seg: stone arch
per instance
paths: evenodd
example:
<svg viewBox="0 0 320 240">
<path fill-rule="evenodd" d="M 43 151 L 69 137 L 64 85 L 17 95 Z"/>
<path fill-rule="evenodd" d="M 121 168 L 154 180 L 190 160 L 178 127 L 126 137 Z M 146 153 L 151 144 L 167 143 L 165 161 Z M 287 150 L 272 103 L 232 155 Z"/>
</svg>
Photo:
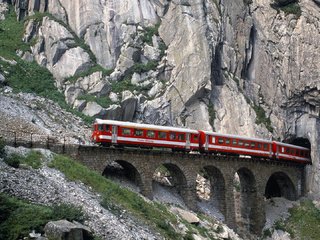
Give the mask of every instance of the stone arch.
<svg viewBox="0 0 320 240">
<path fill-rule="evenodd" d="M 155 172 L 160 166 L 163 166 L 169 173 L 167 177 L 167 185 L 171 187 L 175 188 L 176 192 L 180 195 L 185 203 L 188 203 L 188 186 L 187 179 L 182 169 L 177 165 L 173 163 L 162 163 L 162 164 L 158 166 L 158 168 L 155 168 Z"/>
<path fill-rule="evenodd" d="M 257 197 L 256 180 L 254 174 L 247 168 L 244 167 L 237 170 L 235 174 L 234 181 L 234 193 L 236 222 L 236 226 L 239 233 L 244 235 L 248 232 L 257 233 L 262 229 L 258 229 L 256 225 L 258 213 L 259 210 L 257 205 L 258 201 Z"/>
<path fill-rule="evenodd" d="M 117 177 L 124 178 L 135 184 L 141 191 L 142 187 L 142 179 L 141 175 L 137 169 L 134 165 L 126 161 L 122 160 L 116 160 L 106 165 L 108 166 L 104 168 L 102 175 L 108 177 Z"/>
<path fill-rule="evenodd" d="M 203 167 L 200 172 L 200 175 L 207 180 L 210 188 L 210 192 L 208 201 L 215 207 L 225 216 L 226 212 L 226 196 L 225 198 L 226 192 L 225 179 L 221 171 L 217 167 L 210 165 Z"/>
<path fill-rule="evenodd" d="M 292 181 L 288 175 L 286 173 L 282 172 L 274 172 L 269 178 L 266 185 L 265 190 L 265 196 L 266 198 L 279 197 L 283 197 L 289 200 L 296 200 L 297 198 L 297 192 L 295 187 Z"/>
</svg>

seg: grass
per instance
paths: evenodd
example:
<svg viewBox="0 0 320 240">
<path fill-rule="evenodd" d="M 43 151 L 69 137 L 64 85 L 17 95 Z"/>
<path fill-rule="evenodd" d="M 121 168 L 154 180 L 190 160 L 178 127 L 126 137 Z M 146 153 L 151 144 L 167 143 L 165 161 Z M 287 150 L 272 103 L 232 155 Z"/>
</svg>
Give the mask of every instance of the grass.
<svg viewBox="0 0 320 240">
<path fill-rule="evenodd" d="M 159 35 L 158 31 L 160 26 L 160 24 L 156 24 L 155 26 L 151 27 L 147 27 L 144 29 L 145 31 L 141 38 L 142 41 L 150 45 L 152 45 L 152 36 L 154 35 L 158 36 Z"/>
<path fill-rule="evenodd" d="M 24 51 L 29 50 L 30 46 L 27 44 L 21 41 L 23 35 L 24 27 L 23 23 L 16 20 L 16 15 L 14 11 L 13 7 L 10 7 L 9 11 L 6 15 L 6 19 L 1 21 L 0 22 L 0 56 L 1 56 L 8 59 L 17 59 L 16 52 L 16 50 L 20 49 Z"/>
<path fill-rule="evenodd" d="M 8 156 L 3 160 L 9 165 L 18 169 L 20 164 L 25 164 L 35 169 L 37 169 L 41 167 L 42 159 L 43 157 L 41 153 L 37 151 L 30 151 L 26 156 L 20 155 L 15 153 Z"/>
<path fill-rule="evenodd" d="M 81 208 L 70 205 L 65 204 L 55 205 L 53 207 L 49 207 L 40 205 L 32 204 L 7 195 L 0 192 L 0 239 L 22 239 L 28 236 L 31 231 L 34 230 L 39 233 L 43 233 L 43 229 L 46 223 L 50 221 L 54 221 L 62 219 L 66 219 L 70 221 L 74 220 L 79 222 L 83 222 L 86 218 Z"/>
<path fill-rule="evenodd" d="M 301 202 L 300 206 L 289 209 L 290 216 L 285 226 L 289 230 L 289 234 L 291 231 L 296 239 L 302 239 L 315 240 L 319 239 L 320 233 L 320 210 L 314 206 L 311 200 L 307 200 L 302 202 Z"/>
<path fill-rule="evenodd" d="M 98 97 L 91 95 L 83 95 L 77 98 L 80 100 L 84 100 L 88 102 L 95 102 L 97 103 L 104 108 L 110 107 L 109 106 L 113 103 L 109 97 Z"/>
<path fill-rule="evenodd" d="M 146 201 L 136 194 L 128 190 L 121 187 L 105 178 L 96 172 L 88 169 L 80 164 L 75 162 L 67 157 L 60 155 L 56 155 L 50 165 L 50 167 L 53 167 L 59 170 L 65 174 L 67 178 L 73 181 L 80 181 L 87 185 L 92 187 L 94 191 L 99 192 L 102 197 L 102 205 L 108 209 L 118 213 L 122 209 L 126 209 L 134 216 L 144 223 L 154 228 L 167 238 L 172 239 L 182 239 L 182 236 L 174 231 L 173 225 L 177 223 L 176 217 L 172 214 L 168 212 L 164 206 L 157 203 L 146 202 Z"/>
</svg>

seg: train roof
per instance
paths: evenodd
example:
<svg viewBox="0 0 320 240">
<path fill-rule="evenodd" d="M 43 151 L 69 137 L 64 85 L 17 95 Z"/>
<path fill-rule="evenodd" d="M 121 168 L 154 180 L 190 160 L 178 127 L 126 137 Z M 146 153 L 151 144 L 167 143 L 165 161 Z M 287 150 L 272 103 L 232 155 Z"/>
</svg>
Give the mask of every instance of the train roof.
<svg viewBox="0 0 320 240">
<path fill-rule="evenodd" d="M 97 119 L 96 118 L 95 123 L 100 124 L 105 124 L 121 126 L 126 127 L 143 128 L 147 129 L 154 130 L 171 131 L 178 132 L 192 133 L 197 134 L 198 132 L 199 131 L 185 128 L 172 127 L 168 126 L 163 126 L 148 124 L 135 123 L 131 122 L 118 121 L 114 120 L 109 120 Z"/>
<path fill-rule="evenodd" d="M 223 134 L 215 132 L 206 131 L 202 131 L 205 133 L 209 135 L 215 136 L 219 136 L 233 138 L 241 139 L 243 140 L 256 141 L 264 143 L 272 143 L 272 141 L 270 140 L 266 140 L 257 138 L 253 138 L 244 136 L 228 134 Z"/>
<path fill-rule="evenodd" d="M 310 149 L 303 147 L 291 144 L 284 143 L 280 142 L 276 142 L 278 145 L 283 146 L 294 148 L 304 150 L 310 150 Z"/>
<path fill-rule="evenodd" d="M 267 140 L 256 138 L 252 138 L 243 136 L 228 134 L 222 134 L 214 132 L 206 131 L 202 131 L 205 133 L 209 135 L 215 136 L 219 136 L 233 138 L 241 139 L 243 140 L 256 141 L 264 143 L 270 143 L 274 142 L 279 145 L 303 150 L 310 150 L 310 149 L 303 147 L 291 144 L 284 143 L 275 141 Z"/>
</svg>

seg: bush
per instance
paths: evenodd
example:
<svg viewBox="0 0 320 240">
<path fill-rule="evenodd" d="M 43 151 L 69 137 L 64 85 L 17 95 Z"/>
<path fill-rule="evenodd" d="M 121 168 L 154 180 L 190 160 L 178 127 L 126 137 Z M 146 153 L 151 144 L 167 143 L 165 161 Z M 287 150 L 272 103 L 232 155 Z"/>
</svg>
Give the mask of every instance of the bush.
<svg viewBox="0 0 320 240">
<path fill-rule="evenodd" d="M 4 162 L 10 166 L 15 168 L 19 168 L 19 166 L 21 162 L 22 156 L 17 154 L 11 154 L 11 155 L 5 158 L 4 161 Z"/>
<path fill-rule="evenodd" d="M 3 139 L 0 137 L 0 158 L 6 158 L 5 145 L 6 147 L 6 145 Z"/>
</svg>

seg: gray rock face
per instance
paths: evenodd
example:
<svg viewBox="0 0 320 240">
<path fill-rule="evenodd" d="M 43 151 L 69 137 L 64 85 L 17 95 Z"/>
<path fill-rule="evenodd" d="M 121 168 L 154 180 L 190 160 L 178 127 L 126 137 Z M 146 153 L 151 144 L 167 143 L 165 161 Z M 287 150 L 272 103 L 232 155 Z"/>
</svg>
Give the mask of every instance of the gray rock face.
<svg viewBox="0 0 320 240">
<path fill-rule="evenodd" d="M 167 12 L 162 21 L 160 28 L 160 36 L 168 46 L 167 55 L 168 64 L 174 66 L 170 80 L 171 85 L 167 88 L 166 98 L 171 100 L 173 117 L 174 121 L 178 121 L 179 116 L 184 110 L 185 106 L 191 105 L 197 98 L 205 97 L 207 91 L 211 90 L 211 84 L 210 80 L 211 68 L 210 63 L 211 61 L 210 50 L 206 35 L 205 29 L 201 27 L 201 23 L 204 19 L 205 15 L 204 9 L 200 7 L 202 1 L 191 1 L 188 6 L 180 3 L 171 2 Z"/>
</svg>

